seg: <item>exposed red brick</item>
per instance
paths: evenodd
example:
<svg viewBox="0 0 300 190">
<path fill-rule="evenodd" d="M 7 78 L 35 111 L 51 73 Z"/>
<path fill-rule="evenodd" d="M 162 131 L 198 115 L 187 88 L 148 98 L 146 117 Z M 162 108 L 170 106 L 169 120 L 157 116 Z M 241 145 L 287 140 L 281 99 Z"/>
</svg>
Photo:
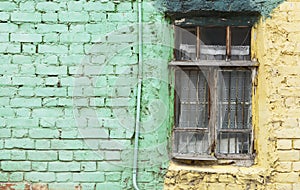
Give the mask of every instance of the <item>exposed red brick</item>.
<svg viewBox="0 0 300 190">
<path fill-rule="evenodd" d="M 10 183 L 6 183 L 4 184 L 0 184 L 0 190 L 15 190 L 15 188 L 13 186 L 17 185 L 15 184 Z"/>
</svg>

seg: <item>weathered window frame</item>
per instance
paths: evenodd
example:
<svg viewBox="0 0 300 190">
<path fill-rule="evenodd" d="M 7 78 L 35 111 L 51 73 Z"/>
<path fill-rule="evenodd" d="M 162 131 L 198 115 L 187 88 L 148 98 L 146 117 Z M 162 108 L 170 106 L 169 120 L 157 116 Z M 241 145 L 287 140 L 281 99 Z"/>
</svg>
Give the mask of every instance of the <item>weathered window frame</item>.
<svg viewBox="0 0 300 190">
<path fill-rule="evenodd" d="M 209 148 L 210 146 L 209 154 L 194 156 L 179 155 L 172 151 L 172 155 L 174 159 L 195 160 L 217 160 L 221 159 L 240 160 L 253 160 L 255 155 L 253 142 L 254 142 L 254 131 L 253 122 L 250 131 L 251 136 L 248 154 L 222 154 L 217 152 L 217 147 L 218 141 L 217 136 L 218 123 L 217 125 L 218 117 L 217 94 L 218 72 L 230 69 L 234 70 L 238 70 L 243 69 L 251 71 L 251 104 L 253 104 L 253 98 L 255 90 L 255 85 L 256 69 L 258 65 L 255 61 L 247 60 L 237 60 L 231 61 L 231 45 L 232 35 L 230 26 L 226 26 L 226 60 L 200 60 L 200 50 L 201 46 L 200 39 L 200 27 L 196 25 L 196 60 L 187 60 L 173 61 L 169 64 L 173 69 L 175 74 L 178 69 L 183 70 L 181 69 L 189 70 L 187 69 L 202 70 L 209 70 L 210 75 L 214 75 L 207 81 L 212 84 L 208 86 L 213 86 L 214 90 L 210 90 L 210 99 L 212 99 L 211 110 L 209 114 L 211 119 L 210 123 L 208 127 L 209 134 Z M 174 139 L 176 131 L 184 131 L 187 129 L 179 129 L 174 126 L 173 129 L 173 151 L 175 147 L 175 139 Z M 178 121 L 176 121 L 177 117 L 176 114 L 178 114 L 176 108 L 178 103 L 175 96 L 174 104 L 175 106 L 175 126 Z M 196 128 L 194 129 L 190 129 L 187 131 L 195 131 L 200 130 Z M 234 26 L 237 27 L 250 27 L 248 26 Z M 251 113 L 253 118 L 253 111 L 251 107 Z M 175 40 L 175 46 L 178 46 L 177 42 Z M 244 129 L 239 132 L 245 132 Z M 227 129 L 229 133 L 231 129 Z M 251 49 L 251 42 L 250 44 L 250 51 Z M 237 130 L 233 131 L 237 133 Z M 174 53 L 176 58 L 175 51 Z M 176 40 L 176 33 L 175 38 Z"/>
</svg>

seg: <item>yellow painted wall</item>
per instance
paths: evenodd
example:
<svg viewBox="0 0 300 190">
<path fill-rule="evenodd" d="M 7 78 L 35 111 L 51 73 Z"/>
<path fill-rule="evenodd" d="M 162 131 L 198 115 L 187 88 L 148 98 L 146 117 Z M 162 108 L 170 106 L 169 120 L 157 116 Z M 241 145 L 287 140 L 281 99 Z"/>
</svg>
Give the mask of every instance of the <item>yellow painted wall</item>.
<svg viewBox="0 0 300 190">
<path fill-rule="evenodd" d="M 223 189 L 227 190 L 246 189 L 261 189 L 300 190 L 300 79 L 300 1 L 287 0 L 274 10 L 271 17 L 263 19 L 253 28 L 252 45 L 252 56 L 256 58 L 259 63 L 257 79 L 257 87 L 256 92 L 253 98 L 254 102 L 253 111 L 256 156 L 254 165 L 247 167 L 234 166 L 229 164 L 217 165 L 198 165 L 200 164 L 187 165 L 171 162 L 168 173 L 165 178 L 165 189 L 199 189 L 204 190 L 208 189 L 215 190 Z"/>
</svg>

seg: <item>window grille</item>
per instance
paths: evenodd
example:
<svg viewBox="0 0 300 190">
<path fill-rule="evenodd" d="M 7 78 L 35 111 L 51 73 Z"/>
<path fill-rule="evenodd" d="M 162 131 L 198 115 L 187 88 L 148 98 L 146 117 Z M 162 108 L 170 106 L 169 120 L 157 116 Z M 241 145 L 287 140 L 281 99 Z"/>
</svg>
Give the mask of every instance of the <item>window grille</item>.
<svg viewBox="0 0 300 190">
<path fill-rule="evenodd" d="M 251 101 L 251 88 L 252 84 L 251 79 L 251 70 L 222 70 L 217 74 L 221 75 L 218 78 L 218 110 L 218 120 L 219 118 L 217 133 L 218 138 L 217 143 L 217 153 L 226 154 L 246 154 L 250 153 L 251 145 L 252 122 Z"/>
<path fill-rule="evenodd" d="M 175 128 L 175 151 L 177 155 L 188 155 L 192 157 L 197 156 L 204 154 L 206 155 L 210 153 L 208 140 L 210 135 L 208 127 L 209 117 L 209 90 L 204 71 L 196 70 L 178 70 L 176 73 L 176 84 L 177 124 Z"/>
</svg>

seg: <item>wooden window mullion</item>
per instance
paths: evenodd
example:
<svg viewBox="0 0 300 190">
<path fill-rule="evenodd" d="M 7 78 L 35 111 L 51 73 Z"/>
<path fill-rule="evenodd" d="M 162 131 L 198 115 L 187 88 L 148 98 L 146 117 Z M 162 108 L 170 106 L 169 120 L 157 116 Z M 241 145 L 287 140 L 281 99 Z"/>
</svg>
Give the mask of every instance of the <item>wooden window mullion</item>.
<svg viewBox="0 0 300 190">
<path fill-rule="evenodd" d="M 211 142 L 210 142 L 212 146 L 211 152 L 215 154 L 216 150 L 217 138 L 217 101 L 217 73 L 217 69 L 213 68 L 210 71 L 210 76 L 209 80 L 211 81 L 210 83 L 211 89 L 210 87 L 211 92 L 210 97 L 211 95 L 211 106 L 210 113 L 211 117 L 210 122 Z"/>
<path fill-rule="evenodd" d="M 231 40 L 232 42 L 231 37 L 231 28 L 232 27 L 228 26 L 226 28 L 226 60 L 230 60 L 231 58 Z"/>
<path fill-rule="evenodd" d="M 251 112 L 252 116 L 253 117 L 252 104 L 254 96 L 255 96 L 256 84 L 255 80 L 256 80 L 257 71 L 256 68 L 252 68 L 251 71 L 251 82 L 252 86 L 251 91 L 252 89 L 250 100 L 249 98 L 251 108 Z M 252 122 L 251 131 L 251 137 L 249 153 L 252 154 L 253 154 L 254 150 L 254 131 L 255 125 L 254 127 L 254 122 Z M 251 119 L 253 120 L 253 118 Z"/>
<path fill-rule="evenodd" d="M 196 54 L 196 59 L 199 60 L 200 60 L 200 45 L 201 43 L 200 38 L 201 40 L 200 35 L 200 28 L 198 25 L 196 29 L 197 39 Z"/>
</svg>

